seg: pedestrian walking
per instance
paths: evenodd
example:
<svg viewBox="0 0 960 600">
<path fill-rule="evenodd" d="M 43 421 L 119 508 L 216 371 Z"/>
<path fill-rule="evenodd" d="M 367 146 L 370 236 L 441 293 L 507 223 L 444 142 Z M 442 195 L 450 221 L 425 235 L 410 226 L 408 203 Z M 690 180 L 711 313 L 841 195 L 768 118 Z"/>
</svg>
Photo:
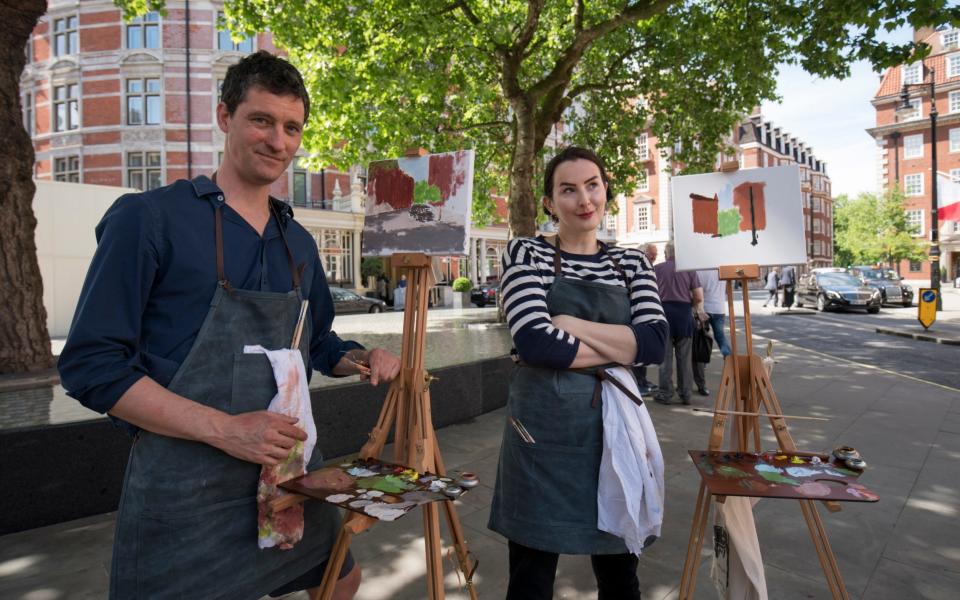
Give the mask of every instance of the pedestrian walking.
<svg viewBox="0 0 960 600">
<path fill-rule="evenodd" d="M 639 599 L 638 558 L 629 552 L 625 539 L 599 529 L 599 504 L 607 498 L 599 493 L 600 469 L 608 407 L 605 396 L 597 398 L 598 367 L 660 362 L 667 330 L 650 261 L 638 250 L 610 247 L 596 238 L 610 194 L 603 163 L 589 150 L 570 146 L 553 157 L 545 168 L 543 204 L 557 225 L 557 236 L 513 239 L 503 254 L 503 305 L 511 331 L 517 363 L 509 383 L 508 413 L 488 527 L 508 539 L 509 565 L 507 600 L 551 600 L 559 554 L 590 555 L 600 598 Z M 654 436 L 634 438 L 659 457 L 659 447 Z M 630 498 L 644 497 L 650 488 L 630 488 Z M 652 460 L 643 473 L 663 472 Z"/>
<path fill-rule="evenodd" d="M 779 276 L 776 267 L 774 267 L 767 273 L 766 282 L 764 288 L 768 293 L 768 297 L 762 307 L 767 307 L 770 302 L 773 302 L 774 307 L 778 307 L 778 300 Z"/>
<path fill-rule="evenodd" d="M 260 50 L 228 68 L 215 116 L 225 138 L 224 157 L 213 178 L 202 175 L 151 191 L 123 196 L 109 209 L 95 231 L 98 242 L 58 366 L 67 392 L 87 407 L 110 416 L 136 437 L 126 470 L 115 532 L 110 577 L 110 598 L 256 598 L 308 589 L 317 594 L 342 518 L 334 506 L 316 501 L 302 506 L 303 536 L 291 549 L 258 548 L 258 483 L 262 466 L 274 466 L 288 458 L 291 448 L 308 437 L 296 418 L 266 410 L 278 387 L 267 355 L 245 353 L 245 345 L 276 349 L 289 347 L 304 298 L 310 304 L 299 348 L 307 375 L 315 368 L 325 375 L 344 376 L 361 372 L 358 363 L 369 364 L 371 383 L 388 382 L 399 373 L 399 359 L 388 352 L 340 339 L 331 329 L 335 309 L 312 234 L 294 220 L 290 206 L 269 196 L 270 185 L 284 176 L 299 147 L 310 104 L 300 73 L 287 61 Z M 348 553 L 333 597 L 352 598 L 359 584 L 361 571 Z M 308 468 L 320 468 L 323 456 L 313 451 Z"/>
<path fill-rule="evenodd" d="M 793 265 L 784 266 L 780 278 L 780 285 L 783 290 L 783 306 L 789 309 L 794 303 L 795 297 L 796 275 L 795 269 Z"/>
<path fill-rule="evenodd" d="M 659 367 L 659 384 L 654 396 L 655 401 L 664 404 L 670 404 L 674 391 L 674 364 L 676 368 L 676 390 L 683 404 L 688 405 L 691 401 L 692 373 L 692 338 L 694 331 L 693 313 L 695 309 L 703 321 L 708 320 L 703 310 L 703 292 L 696 271 L 676 272 L 673 242 L 668 242 L 664 249 L 664 261 L 654 267 L 663 308 L 669 327 L 669 334 L 666 340 L 665 356 Z"/>
<path fill-rule="evenodd" d="M 713 337 L 724 358 L 732 352 L 725 336 L 726 298 L 726 287 L 724 282 L 719 279 L 718 269 L 709 269 L 696 272 L 703 290 L 703 306 L 708 318 L 709 327 L 713 333 Z M 703 396 L 709 396 L 709 391 L 706 384 L 705 375 L 706 363 L 693 361 L 693 378 L 699 394 Z"/>
</svg>

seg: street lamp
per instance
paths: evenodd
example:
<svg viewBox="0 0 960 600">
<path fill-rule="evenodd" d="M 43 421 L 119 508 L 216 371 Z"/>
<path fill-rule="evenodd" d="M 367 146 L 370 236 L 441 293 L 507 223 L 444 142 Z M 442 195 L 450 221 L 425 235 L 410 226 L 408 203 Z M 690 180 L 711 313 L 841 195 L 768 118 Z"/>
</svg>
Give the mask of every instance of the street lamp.
<svg viewBox="0 0 960 600">
<path fill-rule="evenodd" d="M 935 69 L 923 65 L 923 79 L 929 73 L 929 83 L 930 105 L 932 176 L 931 223 L 931 236 L 929 253 L 931 265 L 931 287 L 937 291 L 937 311 L 942 310 L 940 271 L 939 259 L 940 255 L 939 238 L 937 165 L 937 111 L 935 103 Z M 909 87 L 918 87 L 926 84 L 922 83 L 910 84 L 904 83 L 900 96 L 900 103 L 895 112 L 901 116 L 911 113 L 915 110 L 910 102 Z"/>
</svg>

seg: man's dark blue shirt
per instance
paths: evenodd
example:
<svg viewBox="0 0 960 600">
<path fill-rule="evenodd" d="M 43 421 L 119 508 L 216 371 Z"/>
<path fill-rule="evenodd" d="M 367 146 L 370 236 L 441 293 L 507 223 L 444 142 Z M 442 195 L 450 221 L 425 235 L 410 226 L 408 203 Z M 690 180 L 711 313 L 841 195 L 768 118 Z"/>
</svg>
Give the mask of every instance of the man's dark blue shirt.
<svg viewBox="0 0 960 600">
<path fill-rule="evenodd" d="M 275 218 L 270 218 L 262 236 L 225 202 L 223 192 L 209 178 L 202 176 L 148 192 L 124 195 L 110 207 L 96 229 L 98 245 L 81 292 L 71 329 L 58 364 L 63 387 L 85 406 L 105 414 L 136 381 L 147 375 L 166 387 L 187 355 L 207 313 L 218 282 L 214 233 L 214 209 L 219 204 L 223 217 L 224 259 L 226 276 L 235 288 L 283 293 L 292 290 L 292 277 L 283 240 Z M 310 366 L 328 376 L 345 351 L 361 345 L 340 339 L 331 329 L 335 311 L 314 238 L 293 219 L 293 210 L 274 200 L 297 266 L 302 265 L 301 292 L 310 302 L 311 336 Z"/>
</svg>

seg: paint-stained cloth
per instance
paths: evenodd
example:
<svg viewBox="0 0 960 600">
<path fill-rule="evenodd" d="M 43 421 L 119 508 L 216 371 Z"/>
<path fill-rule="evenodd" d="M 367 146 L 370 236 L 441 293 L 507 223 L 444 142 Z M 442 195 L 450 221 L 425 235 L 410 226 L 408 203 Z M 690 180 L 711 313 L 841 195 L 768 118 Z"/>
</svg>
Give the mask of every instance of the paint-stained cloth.
<svg viewBox="0 0 960 600">
<path fill-rule="evenodd" d="M 630 553 L 640 555 L 643 548 L 660 536 L 664 507 L 664 462 L 655 429 L 645 405 L 638 405 L 613 383 L 604 380 L 602 385 L 603 413 L 603 445 L 597 494 L 598 512 L 598 528 L 623 539 Z M 618 367 L 606 371 L 609 377 L 613 377 L 639 398 L 640 394 L 633 376 L 626 368 Z"/>
</svg>

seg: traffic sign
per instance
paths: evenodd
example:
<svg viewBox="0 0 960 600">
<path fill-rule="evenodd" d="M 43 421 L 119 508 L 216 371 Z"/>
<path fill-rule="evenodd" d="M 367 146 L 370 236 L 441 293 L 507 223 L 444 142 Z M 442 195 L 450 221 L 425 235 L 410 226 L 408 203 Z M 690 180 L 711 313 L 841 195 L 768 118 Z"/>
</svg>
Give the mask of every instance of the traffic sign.
<svg viewBox="0 0 960 600">
<path fill-rule="evenodd" d="M 918 304 L 918 320 L 927 330 L 936 321 L 936 313 L 938 294 L 938 290 L 931 288 L 921 288 L 919 291 Z"/>
</svg>

